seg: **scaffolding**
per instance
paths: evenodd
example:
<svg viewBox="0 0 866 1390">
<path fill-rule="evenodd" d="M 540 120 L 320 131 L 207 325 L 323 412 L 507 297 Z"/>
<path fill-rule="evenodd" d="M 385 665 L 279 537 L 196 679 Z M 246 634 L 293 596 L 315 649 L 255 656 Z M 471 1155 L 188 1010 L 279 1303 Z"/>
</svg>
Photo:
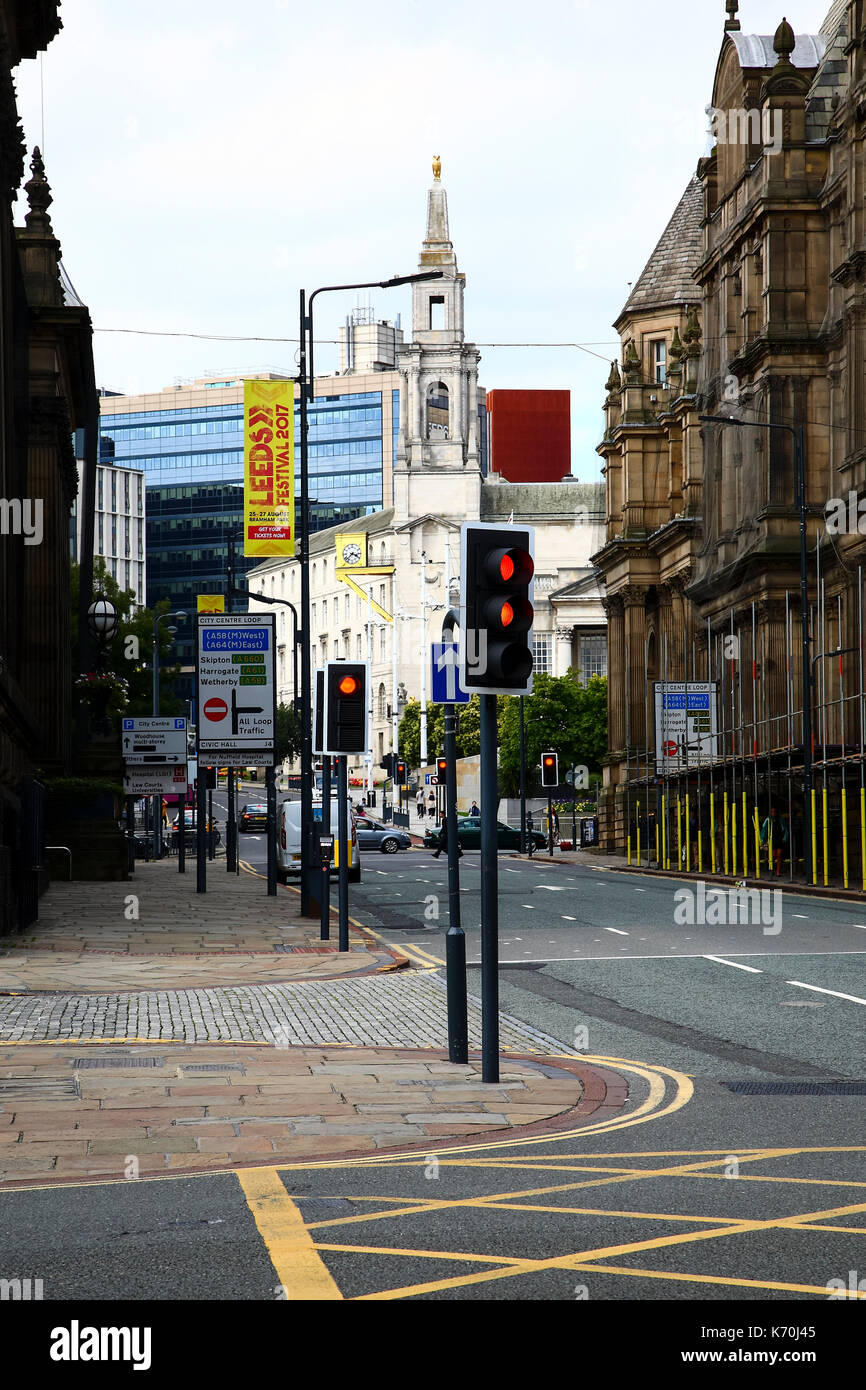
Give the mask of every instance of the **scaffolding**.
<svg viewBox="0 0 866 1390">
<path fill-rule="evenodd" d="M 639 697 L 626 643 L 625 680 L 626 742 L 622 802 L 628 863 L 661 871 L 720 875 L 738 881 L 788 878 L 808 882 L 866 892 L 866 702 L 864 689 L 863 572 L 834 569 L 828 578 L 819 541 L 816 551 L 815 602 L 807 613 L 812 730 L 803 729 L 801 661 L 803 648 L 798 592 L 788 589 L 769 600 L 785 607 L 772 642 L 767 618 L 757 620 L 764 597 L 706 619 L 705 645 L 685 636 L 678 654 L 671 652 L 666 634 L 662 640 L 662 682 L 652 681 L 648 656 L 651 634 L 645 634 L 643 671 L 644 741 L 632 742 L 632 695 Z M 715 730 L 694 738 L 672 737 L 666 697 L 653 720 L 659 688 L 663 696 L 672 684 L 684 685 L 687 731 L 691 686 L 709 687 L 715 708 Z M 812 755 L 811 797 L 805 805 L 804 742 L 808 736 Z"/>
</svg>

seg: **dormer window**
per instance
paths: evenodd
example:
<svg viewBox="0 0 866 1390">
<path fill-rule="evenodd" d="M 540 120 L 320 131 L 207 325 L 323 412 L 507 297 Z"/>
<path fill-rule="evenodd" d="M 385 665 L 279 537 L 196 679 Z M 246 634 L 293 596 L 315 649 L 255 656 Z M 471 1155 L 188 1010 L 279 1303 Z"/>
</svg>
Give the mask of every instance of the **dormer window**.
<svg viewBox="0 0 866 1390">
<path fill-rule="evenodd" d="M 654 340 L 651 345 L 652 379 L 655 384 L 666 385 L 667 351 L 666 339 Z"/>
</svg>

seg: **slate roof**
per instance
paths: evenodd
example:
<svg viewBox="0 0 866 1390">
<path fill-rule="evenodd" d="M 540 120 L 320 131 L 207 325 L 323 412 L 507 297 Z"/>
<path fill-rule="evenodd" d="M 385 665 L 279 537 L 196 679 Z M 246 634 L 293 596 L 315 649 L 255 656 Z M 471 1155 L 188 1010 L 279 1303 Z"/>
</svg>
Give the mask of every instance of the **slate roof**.
<svg viewBox="0 0 866 1390">
<path fill-rule="evenodd" d="M 703 216 L 703 192 L 700 180 L 693 176 L 614 326 L 618 328 L 621 320 L 626 314 L 673 304 L 693 302 L 700 296 L 691 275 L 699 262 L 703 247 L 701 224 Z"/>
<path fill-rule="evenodd" d="M 821 31 L 828 43 L 825 55 L 815 75 L 806 103 L 806 137 L 809 141 L 826 139 L 835 106 L 844 94 L 848 84 L 848 64 L 845 52 L 847 41 L 847 0 L 834 0 Z"/>
<path fill-rule="evenodd" d="M 727 35 L 736 46 L 741 68 L 774 69 L 778 61 L 778 56 L 774 49 L 774 35 L 750 35 L 730 30 Z M 826 49 L 827 40 L 825 35 L 797 35 L 794 51 L 791 55 L 791 62 L 795 68 L 816 68 L 823 57 Z"/>
<path fill-rule="evenodd" d="M 841 23 L 847 16 L 847 11 L 849 0 L 834 0 L 827 15 L 819 30 L 819 34 L 823 36 L 829 41 L 835 34 Z"/>
</svg>

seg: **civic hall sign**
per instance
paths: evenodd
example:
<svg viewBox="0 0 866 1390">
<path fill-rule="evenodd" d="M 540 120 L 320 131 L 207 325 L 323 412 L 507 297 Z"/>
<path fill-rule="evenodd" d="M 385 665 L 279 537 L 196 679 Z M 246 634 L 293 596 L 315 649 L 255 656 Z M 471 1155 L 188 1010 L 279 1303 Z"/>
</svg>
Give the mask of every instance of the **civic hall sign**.
<svg viewBox="0 0 866 1390">
<path fill-rule="evenodd" d="M 244 556 L 293 556 L 295 552 L 294 533 L 295 511 L 294 486 L 294 382 L 246 380 L 244 384 Z"/>
<path fill-rule="evenodd" d="M 217 761 L 223 765 L 271 765 L 274 760 L 276 721 L 276 691 L 274 661 L 275 618 L 273 614 L 220 615 L 202 613 L 198 616 L 197 669 L 198 703 L 198 745 L 200 762 Z"/>
</svg>

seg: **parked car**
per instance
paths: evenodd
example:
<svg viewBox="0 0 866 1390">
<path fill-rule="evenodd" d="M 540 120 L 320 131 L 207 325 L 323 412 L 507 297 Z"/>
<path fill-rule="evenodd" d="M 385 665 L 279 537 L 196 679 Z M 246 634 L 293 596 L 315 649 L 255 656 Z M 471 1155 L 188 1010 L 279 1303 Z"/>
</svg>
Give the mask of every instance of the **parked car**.
<svg viewBox="0 0 866 1390">
<path fill-rule="evenodd" d="M 263 831 L 267 830 L 267 805 L 263 803 L 250 803 L 243 806 L 240 810 L 238 818 L 238 828 L 240 832 Z"/>
<path fill-rule="evenodd" d="M 389 826 L 362 813 L 356 813 L 354 819 L 359 849 L 375 849 L 388 854 L 395 853 L 402 849 L 407 849 L 412 845 L 411 837 L 403 830 Z"/>
<path fill-rule="evenodd" d="M 479 849 L 481 840 L 481 817 L 463 816 L 458 818 L 458 840 L 461 848 Z M 509 826 L 502 822 L 497 822 L 497 843 L 499 849 L 520 849 L 520 829 Z M 431 848 L 439 847 L 440 826 L 427 828 L 424 840 L 425 847 Z M 541 832 L 527 830 L 527 838 L 531 837 L 536 848 L 544 848 L 548 842 Z"/>
<path fill-rule="evenodd" d="M 192 836 L 197 832 L 197 816 L 195 808 L 187 807 L 184 813 L 185 843 L 189 846 Z M 220 831 L 212 820 L 207 820 L 205 829 L 213 835 L 214 844 L 219 845 L 221 841 Z M 180 824 L 180 813 L 177 813 L 172 820 L 171 825 L 175 846 Z"/>
<path fill-rule="evenodd" d="M 301 874 L 301 801 L 284 800 L 278 808 L 277 864 L 277 876 L 280 882 L 285 883 L 290 875 Z M 348 875 L 350 881 L 357 882 L 361 880 L 361 869 L 357 836 L 353 817 L 349 816 Z M 332 875 L 338 872 L 338 808 L 336 798 L 332 798 L 330 803 L 331 833 L 336 841 L 331 869 Z M 322 822 L 322 802 L 313 802 L 313 821 Z"/>
</svg>

